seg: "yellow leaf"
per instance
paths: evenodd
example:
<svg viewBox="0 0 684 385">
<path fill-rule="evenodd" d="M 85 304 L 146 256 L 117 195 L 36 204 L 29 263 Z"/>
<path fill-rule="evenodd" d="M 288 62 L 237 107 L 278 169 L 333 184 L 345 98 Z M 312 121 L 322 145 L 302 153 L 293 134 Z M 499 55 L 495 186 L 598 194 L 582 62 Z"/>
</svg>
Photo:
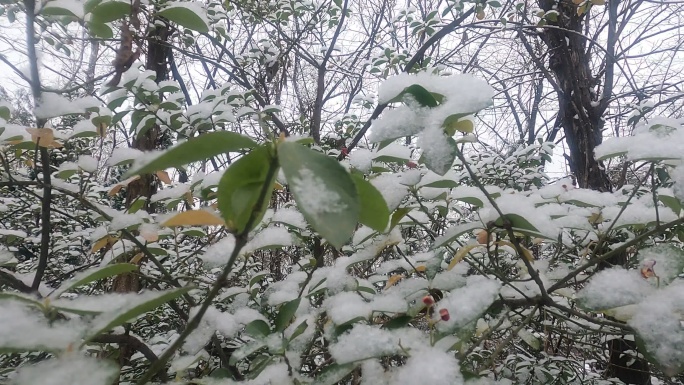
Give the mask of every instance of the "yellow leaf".
<svg viewBox="0 0 684 385">
<path fill-rule="evenodd" d="M 277 182 L 275 182 L 274 185 L 274 190 L 276 190 L 280 191 L 284 190 L 284 189 L 283 185 Z"/>
<path fill-rule="evenodd" d="M 97 132 L 100 137 L 104 137 L 106 134 L 108 126 L 106 123 L 102 122 L 98 125 L 97 130 Z"/>
<path fill-rule="evenodd" d="M 519 245 L 523 253 L 523 257 L 529 261 L 531 262 L 534 261 L 534 257 L 531 251 L 527 249 L 523 246 Z M 514 244 L 508 241 L 500 241 L 496 243 L 498 244 L 496 245 L 505 245 L 510 247 L 516 250 L 516 248 Z"/>
<path fill-rule="evenodd" d="M 487 245 L 491 239 L 491 236 L 487 230 L 483 229 L 478 232 L 477 231 L 476 238 L 477 242 L 482 245 Z"/>
<path fill-rule="evenodd" d="M 129 262 L 129 263 L 134 264 L 139 264 L 142 259 L 144 256 L 144 254 L 142 253 L 137 253 Z"/>
<path fill-rule="evenodd" d="M 226 224 L 221 218 L 205 210 L 188 210 L 190 211 L 181 212 L 164 221 L 161 225 L 166 227 L 183 226 L 218 226 Z"/>
<path fill-rule="evenodd" d="M 468 119 L 463 119 L 465 120 L 460 120 L 452 123 L 447 127 L 450 131 L 448 132 L 453 132 L 458 131 L 469 134 L 473 132 L 474 128 L 473 122 L 472 121 Z"/>
<path fill-rule="evenodd" d="M 426 266 L 422 265 L 418 266 L 416 266 L 415 269 L 416 272 L 425 272 L 426 270 Z"/>
<path fill-rule="evenodd" d="M 108 235 L 98 240 L 93 246 L 91 250 L 93 254 L 106 246 L 115 244 L 118 240 L 118 238 L 110 235 Z"/>
<path fill-rule="evenodd" d="M 148 242 L 155 242 L 159 239 L 159 235 L 157 230 L 156 229 L 143 226 L 142 225 L 142 229 L 140 231 L 140 235 Z"/>
<path fill-rule="evenodd" d="M 42 147 L 62 147 L 62 145 L 55 141 L 53 130 L 49 128 L 26 128 L 26 131 L 30 133 L 32 141 Z"/>
<path fill-rule="evenodd" d="M 185 201 L 191 206 L 194 204 L 194 201 L 192 193 L 189 191 L 185 193 L 184 196 Z"/>
<path fill-rule="evenodd" d="M 140 178 L 140 176 L 135 176 L 118 183 L 112 187 L 108 193 L 108 196 L 113 196 L 117 194 L 121 189 L 129 184 L 134 181 Z"/>
<path fill-rule="evenodd" d="M 395 284 L 401 279 L 403 278 L 403 276 L 398 274 L 397 274 L 390 276 L 384 288 L 385 289 L 387 289 Z"/>
<path fill-rule="evenodd" d="M 475 248 L 482 246 L 483 245 L 477 244 L 471 244 L 463 247 L 458 250 L 447 268 L 447 270 L 450 270 L 454 268 L 456 264 L 458 264 L 469 252 Z"/>
<path fill-rule="evenodd" d="M 591 0 L 591 3 L 594 5 L 605 5 L 606 3 L 606 1 L 604 0 Z"/>
<path fill-rule="evenodd" d="M 172 182 L 167 172 L 165 171 L 158 171 L 157 170 L 156 175 L 163 183 L 168 184 L 172 184 Z"/>
<path fill-rule="evenodd" d="M 121 184 L 117 184 L 113 186 L 108 193 L 108 196 L 111 197 L 115 196 L 124 186 Z"/>
</svg>

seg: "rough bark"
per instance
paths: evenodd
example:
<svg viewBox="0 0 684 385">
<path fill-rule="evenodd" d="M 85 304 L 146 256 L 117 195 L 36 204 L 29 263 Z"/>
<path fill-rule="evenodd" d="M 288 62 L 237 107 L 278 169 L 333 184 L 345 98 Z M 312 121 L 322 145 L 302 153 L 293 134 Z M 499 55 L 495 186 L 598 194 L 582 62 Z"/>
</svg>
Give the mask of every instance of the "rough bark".
<svg viewBox="0 0 684 385">
<path fill-rule="evenodd" d="M 602 141 L 602 134 L 604 123 L 602 117 L 605 107 L 603 103 L 598 103 L 599 98 L 594 91 L 597 84 L 591 70 L 589 52 L 587 52 L 587 40 L 582 32 L 585 15 L 577 15 L 577 6 L 569 0 L 563 0 L 558 3 L 557 10 L 559 14 L 556 22 L 552 23 L 539 34 L 548 48 L 549 60 L 548 65 L 558 84 L 558 99 L 559 103 L 558 124 L 563 128 L 570 153 L 569 164 L 579 186 L 600 191 L 611 191 L 611 185 L 602 163 L 594 159 L 594 150 Z M 539 0 L 540 9 L 550 11 L 556 2 L 552 0 Z"/>
</svg>

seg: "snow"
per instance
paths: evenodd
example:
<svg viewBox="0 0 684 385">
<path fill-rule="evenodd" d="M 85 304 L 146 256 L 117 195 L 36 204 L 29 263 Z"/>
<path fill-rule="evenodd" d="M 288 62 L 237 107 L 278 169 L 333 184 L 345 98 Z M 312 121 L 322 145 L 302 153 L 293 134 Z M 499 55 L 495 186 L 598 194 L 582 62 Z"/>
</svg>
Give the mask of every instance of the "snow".
<svg viewBox="0 0 684 385">
<path fill-rule="evenodd" d="M 421 150 L 426 162 L 430 164 L 432 169 L 437 170 L 447 170 L 452 166 L 455 156 L 456 149 L 451 146 L 448 141 L 443 129 L 439 126 L 429 126 L 421 134 L 418 141 L 418 146 Z"/>
<path fill-rule="evenodd" d="M 124 163 L 130 162 L 142 156 L 143 152 L 139 150 L 129 147 L 120 147 L 114 149 L 110 157 L 106 163 L 109 166 L 115 166 Z"/>
<path fill-rule="evenodd" d="M 640 275 L 638 271 L 634 270 L 626 270 L 620 267 L 615 267 L 610 269 L 601 271 L 592 277 L 589 282 L 577 295 L 578 302 L 588 309 L 593 310 L 603 310 L 637 303 L 653 292 L 654 288 L 644 279 Z"/>
<path fill-rule="evenodd" d="M 117 377 L 119 370 L 112 362 L 105 360 L 83 357 L 74 352 L 55 359 L 46 360 L 37 364 L 20 368 L 13 382 L 16 385 L 33 385 L 37 384 L 46 385 L 109 385 Z"/>
<path fill-rule="evenodd" d="M 81 155 L 78 159 L 78 166 L 85 171 L 90 173 L 94 173 L 97 169 L 98 165 L 98 160 L 95 158 L 89 155 Z"/>
<path fill-rule="evenodd" d="M 339 337 L 338 342 L 330 346 L 330 353 L 338 364 L 343 364 L 364 359 L 384 356 L 400 352 L 400 347 L 401 337 L 392 331 L 382 329 L 368 325 L 362 324 L 355 324 L 353 328 L 348 332 Z"/>
<path fill-rule="evenodd" d="M 93 124 L 91 120 L 87 119 L 83 119 L 85 120 L 81 120 L 72 126 L 73 131 L 69 137 L 74 137 L 86 134 L 96 133 L 98 132 L 97 127 Z"/>
<path fill-rule="evenodd" d="M 296 244 L 295 240 L 285 227 L 269 227 L 264 229 L 258 233 L 246 244 L 241 253 L 248 254 L 253 252 L 259 249 L 271 246 L 284 247 L 292 246 Z"/>
<path fill-rule="evenodd" d="M 41 313 L 25 304 L 11 300 L 0 300 L 0 336 L 0 345 L 4 349 L 21 350 L 40 350 L 57 351 L 67 349 L 71 344 L 78 343 L 85 328 L 81 324 L 74 322 L 68 324 L 57 321 L 50 324 Z"/>
<path fill-rule="evenodd" d="M 360 148 L 351 152 L 349 156 L 349 164 L 360 171 L 366 173 L 370 171 L 373 157 L 375 155 L 369 150 L 364 148 Z"/>
<path fill-rule="evenodd" d="M 357 294 L 353 292 L 342 292 L 331 297 L 325 300 L 322 307 L 327 310 L 327 313 L 330 318 L 337 326 L 356 318 L 368 318 L 371 312 L 371 308 L 365 300 Z"/>
<path fill-rule="evenodd" d="M 200 257 L 204 262 L 206 264 L 210 266 L 220 266 L 226 264 L 235 246 L 235 239 L 233 235 L 227 234 L 224 238 L 207 248 L 207 250 Z"/>
<path fill-rule="evenodd" d="M 344 203 L 340 202 L 341 198 L 339 194 L 332 190 L 328 189 L 323 180 L 315 175 L 313 171 L 303 166 L 299 171 L 297 177 L 292 177 L 289 181 L 291 189 L 298 198 L 298 201 L 305 202 L 306 209 L 314 215 L 319 215 L 323 213 L 338 213 L 344 211 L 347 207 Z"/>
<path fill-rule="evenodd" d="M 284 207 L 286 208 L 281 208 L 276 211 L 271 218 L 271 222 L 278 222 L 287 224 L 304 230 L 307 226 L 306 222 L 302 214 L 294 208 L 290 207 Z"/>
<path fill-rule="evenodd" d="M 44 119 L 67 115 L 74 114 L 82 114 L 86 113 L 86 109 L 91 108 L 99 107 L 101 103 L 95 97 L 87 97 L 75 99 L 73 101 L 54 93 L 43 92 L 41 98 L 34 111 L 37 119 Z"/>
<path fill-rule="evenodd" d="M 190 185 L 186 184 L 181 184 L 171 187 L 163 188 L 165 189 L 160 190 L 151 197 L 150 201 L 154 203 L 162 200 L 171 199 L 177 199 L 183 197 L 190 189 Z"/>
<path fill-rule="evenodd" d="M 425 348 L 410 352 L 410 356 L 404 365 L 398 368 L 393 374 L 391 383 L 395 385 L 412 385 L 419 384 L 442 385 L 462 385 L 464 380 L 461 373 L 458 360 L 454 357 L 454 353 L 447 353 L 437 349 L 431 348 Z"/>
<path fill-rule="evenodd" d="M 643 341 L 648 351 L 658 362 L 668 376 L 673 376 L 684 361 L 684 331 L 682 327 L 681 315 L 684 310 L 684 284 L 677 282 L 656 294 L 650 296 L 639 305 L 639 309 L 627 323 L 636 330 Z"/>
<path fill-rule="evenodd" d="M 369 180 L 372 185 L 380 192 L 388 206 L 390 212 L 396 209 L 408 193 L 408 187 L 402 184 L 398 174 L 383 173 Z"/>
<path fill-rule="evenodd" d="M 448 309 L 451 318 L 447 321 L 439 321 L 436 326 L 438 330 L 443 331 L 458 329 L 462 328 L 476 320 L 494 301 L 499 292 L 501 285 L 498 281 L 481 276 L 471 276 L 466 279 L 466 286 L 453 291 L 435 305 L 437 309 Z M 435 314 L 436 319 L 439 319 L 439 314 Z"/>
</svg>

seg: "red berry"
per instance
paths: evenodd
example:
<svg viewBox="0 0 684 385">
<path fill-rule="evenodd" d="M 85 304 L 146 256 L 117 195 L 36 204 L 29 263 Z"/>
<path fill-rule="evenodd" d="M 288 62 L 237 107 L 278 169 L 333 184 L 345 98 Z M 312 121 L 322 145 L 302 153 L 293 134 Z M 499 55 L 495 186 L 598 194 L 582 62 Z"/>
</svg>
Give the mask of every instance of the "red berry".
<svg viewBox="0 0 684 385">
<path fill-rule="evenodd" d="M 427 306 L 431 306 L 435 303 L 434 298 L 430 295 L 425 295 L 427 296 L 423 297 L 422 302 Z"/>
<path fill-rule="evenodd" d="M 406 164 L 407 167 L 412 169 L 417 168 L 417 164 L 416 163 L 412 161 L 408 161 Z"/>
<path fill-rule="evenodd" d="M 444 308 L 439 310 L 440 317 L 442 321 L 447 321 L 450 319 L 450 315 L 447 309 Z"/>
</svg>

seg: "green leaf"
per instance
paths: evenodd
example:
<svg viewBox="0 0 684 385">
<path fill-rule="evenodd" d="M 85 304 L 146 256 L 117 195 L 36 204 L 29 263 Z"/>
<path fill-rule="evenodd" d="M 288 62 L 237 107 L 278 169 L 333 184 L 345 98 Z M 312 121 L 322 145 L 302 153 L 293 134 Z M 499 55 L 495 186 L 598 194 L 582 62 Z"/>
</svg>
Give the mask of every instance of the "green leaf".
<svg viewBox="0 0 684 385">
<path fill-rule="evenodd" d="M 414 317 L 411 316 L 406 314 L 404 314 L 393 318 L 387 322 L 383 324 L 382 328 L 385 329 L 389 329 L 389 330 L 401 328 L 406 326 L 412 321 Z"/>
<path fill-rule="evenodd" d="M 256 147 L 257 145 L 252 139 L 237 133 L 225 131 L 219 131 L 204 134 L 177 145 L 170 149 L 163 152 L 163 154 L 139 168 L 130 170 L 125 174 L 124 178 L 136 175 L 143 174 L 166 169 L 172 167 L 177 167 L 188 164 L 193 162 L 205 160 L 218 155 Z"/>
<path fill-rule="evenodd" d="M 448 136 L 453 136 L 458 131 L 468 134 L 472 133 L 474 128 L 473 122 L 470 119 L 460 120 L 464 117 L 471 114 L 468 113 L 464 114 L 454 114 L 447 117 L 444 122 L 443 126 Z"/>
<path fill-rule="evenodd" d="M 9 107 L 7 106 L 2 105 L 1 107 L 0 105 L 0 118 L 4 119 L 5 121 L 9 121 L 9 120 L 11 117 L 11 111 Z"/>
<path fill-rule="evenodd" d="M 258 340 L 247 344 L 242 346 L 234 351 L 229 360 L 230 365 L 234 365 L 242 359 L 246 358 L 265 347 L 267 345 L 262 341 Z"/>
<path fill-rule="evenodd" d="M 360 207 L 359 222 L 379 232 L 383 232 L 386 228 L 389 220 L 390 213 L 386 203 L 381 193 L 369 182 L 359 175 L 351 175 L 356 187 L 360 202 Z"/>
<path fill-rule="evenodd" d="M 299 306 L 301 298 L 297 298 L 297 299 L 284 303 L 280 308 L 278 313 L 275 319 L 275 329 L 278 333 L 284 331 L 291 322 L 294 316 L 294 314 Z"/>
<path fill-rule="evenodd" d="M 266 337 L 271 333 L 271 329 L 269 325 L 265 321 L 261 320 L 254 320 L 245 326 L 245 333 L 246 333 L 255 338 Z"/>
<path fill-rule="evenodd" d="M 400 222 L 402 218 L 408 214 L 411 210 L 411 208 L 405 207 L 401 207 L 396 209 L 392 215 L 390 225 L 390 231 Z"/>
<path fill-rule="evenodd" d="M 678 217 L 682 209 L 682 205 L 680 201 L 676 197 L 672 196 L 665 195 L 661 193 L 661 194 L 658 195 L 658 199 L 667 207 L 671 209 Z"/>
<path fill-rule="evenodd" d="M 297 326 L 297 327 L 293 332 L 289 339 L 289 342 L 293 340 L 297 337 L 302 334 L 307 330 L 308 324 L 306 320 L 305 320 Z"/>
<path fill-rule="evenodd" d="M 299 144 L 285 141 L 278 146 L 278 158 L 298 206 L 311 226 L 333 246 L 339 248 L 348 241 L 355 230 L 359 217 L 360 205 L 357 191 L 354 182 L 349 174 L 335 159 L 309 149 Z"/>
<path fill-rule="evenodd" d="M 438 102 L 438 98 L 440 101 L 443 97 L 442 95 L 429 92 L 428 90 L 417 84 L 407 87 L 394 98 L 387 103 L 402 102 L 405 95 L 408 94 L 412 95 L 419 104 L 424 107 L 437 107 L 439 103 Z"/>
<path fill-rule="evenodd" d="M 333 364 L 327 367 L 317 376 L 315 381 L 310 385 L 333 385 L 339 383 L 353 371 L 359 365 L 352 363 L 340 365 L 338 364 Z"/>
<path fill-rule="evenodd" d="M 228 227 L 239 232 L 248 231 L 258 225 L 268 206 L 273 189 L 274 182 L 277 172 L 272 172 L 268 181 L 270 168 L 277 167 L 268 147 L 263 146 L 255 149 L 232 164 L 224 173 L 219 183 L 218 190 L 218 207 Z M 260 207 L 256 207 L 262 190 L 267 185 L 269 190 Z M 245 229 L 253 214 L 255 216 L 250 229 Z"/>
<path fill-rule="evenodd" d="M 64 7 L 60 7 L 59 4 L 54 5 L 53 3 L 49 2 L 44 4 L 46 5 L 40 10 L 40 14 L 46 16 L 64 16 L 79 17 L 74 13 L 69 9 Z M 73 3 L 78 5 L 82 3 L 80 3 Z"/>
<path fill-rule="evenodd" d="M 123 18 L 131 13 L 131 4 L 132 3 L 114 0 L 112 1 L 105 1 L 96 6 L 92 11 L 93 17 L 93 21 L 100 23 L 108 23 Z"/>
<path fill-rule="evenodd" d="M 229 369 L 225 368 L 218 368 L 214 370 L 213 370 L 209 376 L 209 378 L 226 379 L 232 379 L 232 375 Z"/>
<path fill-rule="evenodd" d="M 121 325 L 172 300 L 177 298 L 193 289 L 193 287 L 186 287 L 158 292 L 148 292 L 140 295 L 139 300 L 130 302 L 122 308 L 103 313 L 96 317 L 92 322 L 91 328 L 84 340 L 83 344 L 85 344 L 95 337 L 113 328 Z"/>
<path fill-rule="evenodd" d="M 536 237 L 549 238 L 538 231 L 527 219 L 519 215 L 515 214 L 507 214 L 497 219 L 494 224 L 497 226 L 504 227 L 504 218 L 509 222 L 513 230 L 528 235 Z"/>
<path fill-rule="evenodd" d="M 138 266 L 134 264 L 122 263 L 117 263 L 84 271 L 76 275 L 74 279 L 65 282 L 49 296 L 52 298 L 58 298 L 61 294 L 78 287 L 82 286 L 91 282 L 99 280 L 120 274 L 134 271 L 138 269 Z"/>
<path fill-rule="evenodd" d="M 444 179 L 446 180 L 440 180 L 425 184 L 425 185 L 420 186 L 421 188 L 425 187 L 434 188 L 454 188 L 459 186 L 459 185 L 456 181 L 448 179 Z"/>
<path fill-rule="evenodd" d="M 534 350 L 540 350 L 541 345 L 541 341 L 529 331 L 523 328 L 518 331 L 518 337 L 520 337 L 523 342 L 524 342 Z"/>
<path fill-rule="evenodd" d="M 200 32 L 205 33 L 209 32 L 209 28 L 205 19 L 192 10 L 178 3 L 174 3 L 174 5 L 163 10 L 158 13 L 159 16 L 164 17 L 186 28 Z"/>
</svg>

